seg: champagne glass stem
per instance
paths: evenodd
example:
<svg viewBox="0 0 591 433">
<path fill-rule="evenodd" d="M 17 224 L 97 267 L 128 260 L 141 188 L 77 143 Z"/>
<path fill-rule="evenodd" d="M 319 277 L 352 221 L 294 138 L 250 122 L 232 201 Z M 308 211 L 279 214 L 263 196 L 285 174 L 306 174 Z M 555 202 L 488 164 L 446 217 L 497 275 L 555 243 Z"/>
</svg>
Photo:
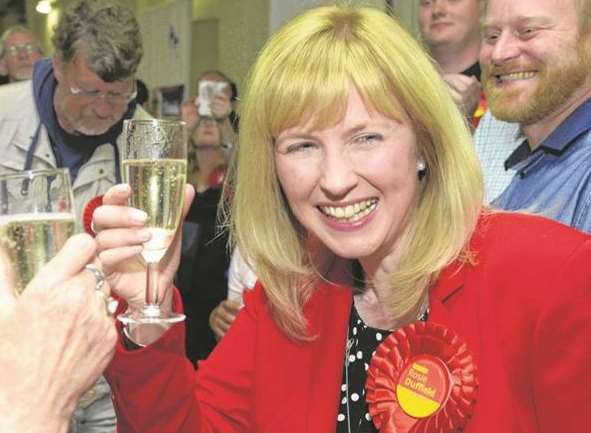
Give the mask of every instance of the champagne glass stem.
<svg viewBox="0 0 591 433">
<path fill-rule="evenodd" d="M 146 294 L 145 303 L 146 315 L 157 317 L 160 316 L 159 298 L 158 285 L 158 262 L 149 262 L 147 265 L 147 270 L 146 275 L 147 279 L 146 284 Z"/>
</svg>

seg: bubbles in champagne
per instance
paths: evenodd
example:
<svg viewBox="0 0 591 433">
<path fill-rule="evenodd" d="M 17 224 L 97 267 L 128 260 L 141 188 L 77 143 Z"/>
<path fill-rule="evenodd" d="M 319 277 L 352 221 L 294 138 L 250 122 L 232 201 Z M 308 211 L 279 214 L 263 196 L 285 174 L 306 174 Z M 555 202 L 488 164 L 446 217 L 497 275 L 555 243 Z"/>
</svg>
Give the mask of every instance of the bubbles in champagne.
<svg viewBox="0 0 591 433">
<path fill-rule="evenodd" d="M 42 266 L 55 255 L 74 231 L 74 216 L 69 213 L 40 213 L 36 214 L 17 214 L 0 216 L 0 260 L 2 267 L 2 277 L 10 279 L 16 293 L 20 294 Z"/>
<path fill-rule="evenodd" d="M 164 255 L 173 238 L 181 217 L 184 194 L 184 186 L 186 182 L 186 159 L 165 159 L 155 160 L 141 159 L 139 160 L 126 160 L 122 162 L 124 180 L 131 186 L 132 194 L 129 204 L 133 207 L 143 210 L 149 215 L 145 227 L 152 230 L 152 239 L 144 245 L 143 257 L 148 262 L 158 262 Z"/>
</svg>

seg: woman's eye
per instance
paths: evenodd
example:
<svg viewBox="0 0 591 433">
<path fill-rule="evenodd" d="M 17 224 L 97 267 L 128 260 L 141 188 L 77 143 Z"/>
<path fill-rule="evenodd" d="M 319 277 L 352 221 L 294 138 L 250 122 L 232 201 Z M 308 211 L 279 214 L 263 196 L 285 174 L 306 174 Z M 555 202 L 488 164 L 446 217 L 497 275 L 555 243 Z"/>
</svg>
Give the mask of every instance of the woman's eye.
<svg viewBox="0 0 591 433">
<path fill-rule="evenodd" d="M 294 143 L 287 146 L 285 150 L 285 153 L 295 153 L 309 151 L 315 148 L 316 147 L 315 143 L 309 142 L 301 142 L 299 143 Z"/>
<path fill-rule="evenodd" d="M 380 134 L 367 134 L 354 138 L 353 142 L 357 144 L 366 145 L 373 144 L 379 142 L 383 140 L 383 136 Z"/>
</svg>

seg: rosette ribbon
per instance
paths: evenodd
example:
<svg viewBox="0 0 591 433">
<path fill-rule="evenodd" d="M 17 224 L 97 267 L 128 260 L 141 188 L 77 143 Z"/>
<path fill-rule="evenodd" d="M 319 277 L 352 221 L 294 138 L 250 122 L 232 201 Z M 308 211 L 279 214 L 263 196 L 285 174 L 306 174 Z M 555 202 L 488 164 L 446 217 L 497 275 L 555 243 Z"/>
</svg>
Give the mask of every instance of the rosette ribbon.
<svg viewBox="0 0 591 433">
<path fill-rule="evenodd" d="M 103 197 L 102 195 L 95 197 L 88 202 L 84 208 L 82 215 L 83 225 L 86 232 L 95 238 L 96 234 L 92 226 L 93 213 L 98 207 L 102 205 L 102 201 Z"/>
<path fill-rule="evenodd" d="M 464 340 L 454 331 L 442 325 L 428 322 L 416 322 L 394 332 L 379 345 L 370 363 L 366 384 L 366 396 L 369 412 L 375 425 L 381 433 L 455 433 L 463 430 L 472 415 L 478 392 L 477 370 L 472 354 Z"/>
</svg>

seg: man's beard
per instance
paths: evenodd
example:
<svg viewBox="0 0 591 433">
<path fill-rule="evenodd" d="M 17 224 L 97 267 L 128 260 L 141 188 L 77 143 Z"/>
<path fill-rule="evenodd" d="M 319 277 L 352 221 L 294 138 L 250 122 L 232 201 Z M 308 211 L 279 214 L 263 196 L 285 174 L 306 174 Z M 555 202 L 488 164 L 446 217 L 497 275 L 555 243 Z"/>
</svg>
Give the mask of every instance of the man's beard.
<svg viewBox="0 0 591 433">
<path fill-rule="evenodd" d="M 100 127 L 98 126 L 86 126 L 86 122 L 85 122 L 83 117 L 76 117 L 67 110 L 64 105 L 60 105 L 62 115 L 67 122 L 69 132 L 75 134 L 79 134 L 87 136 L 96 136 L 101 135 L 107 132 L 116 122 L 105 122 L 105 125 Z M 64 126 L 62 124 L 62 129 Z"/>
<path fill-rule="evenodd" d="M 112 125 L 110 124 L 100 128 L 96 127 L 88 127 L 81 121 L 73 123 L 75 131 L 83 135 L 88 136 L 96 136 L 101 135 L 105 133 L 110 129 Z"/>
<path fill-rule="evenodd" d="M 483 77 L 484 89 L 491 112 L 498 119 L 523 125 L 530 125 L 539 122 L 561 108 L 568 100 L 585 82 L 590 72 L 591 63 L 585 45 L 581 39 L 577 44 L 575 55 L 572 55 L 569 63 L 564 63 L 558 66 L 552 66 L 539 62 L 535 62 L 524 65 L 514 62 L 497 68 L 486 66 L 483 70 Z M 524 101 L 518 97 L 522 89 L 508 90 L 496 87 L 495 84 L 497 75 L 520 70 L 536 70 L 538 75 L 538 83 L 532 95 Z"/>
</svg>

